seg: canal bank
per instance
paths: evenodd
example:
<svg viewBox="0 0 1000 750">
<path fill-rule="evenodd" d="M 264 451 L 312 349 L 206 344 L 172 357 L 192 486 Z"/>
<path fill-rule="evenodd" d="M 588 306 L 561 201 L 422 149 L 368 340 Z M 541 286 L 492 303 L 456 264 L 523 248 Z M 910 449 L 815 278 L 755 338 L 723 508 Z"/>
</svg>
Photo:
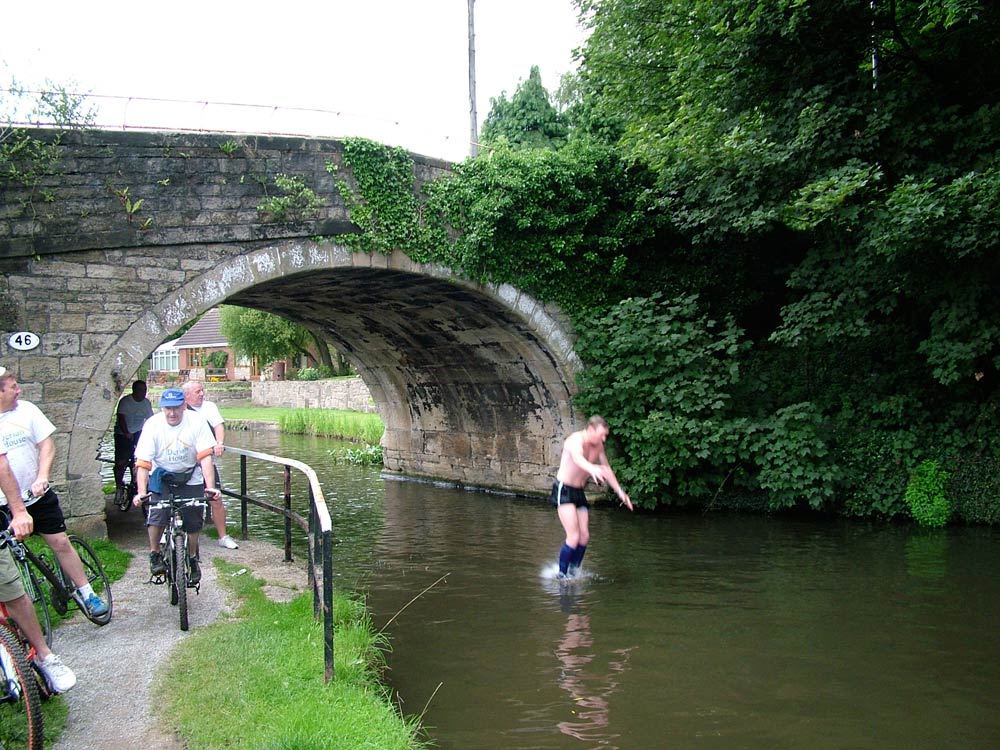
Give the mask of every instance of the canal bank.
<svg viewBox="0 0 1000 750">
<path fill-rule="evenodd" d="M 217 712 L 215 735 L 228 737 L 225 742 L 185 740 L 174 730 L 179 726 L 179 715 L 164 698 L 175 680 L 166 676 L 184 655 L 198 659 L 196 669 L 182 671 L 196 675 L 200 685 L 175 696 L 208 713 L 222 689 L 239 690 L 249 695 L 262 684 L 292 686 L 286 694 L 306 682 L 329 694 L 329 702 L 334 705 L 340 692 L 366 689 L 346 678 L 339 684 L 323 684 L 322 650 L 313 660 L 284 674 L 281 670 L 245 669 L 231 661 L 220 662 L 198 654 L 210 654 L 212 645 L 245 623 L 241 600 L 223 578 L 244 582 L 249 577 L 263 579 L 262 593 L 279 608 L 296 597 L 309 595 L 304 561 L 285 563 L 282 550 L 269 542 L 252 539 L 241 542 L 238 550 L 223 550 L 206 537 L 202 545 L 204 579 L 200 592 L 190 597 L 191 630 L 183 634 L 179 628 L 177 609 L 168 605 L 166 587 L 149 584 L 146 534 L 138 511 L 122 513 L 109 505 L 108 526 L 110 540 L 135 556 L 124 577 L 113 585 L 114 617 L 102 629 L 79 617 L 61 626 L 55 633 L 55 649 L 78 675 L 78 685 L 63 697 L 69 708 L 67 727 L 58 743 L 45 745 L 56 750 L 132 750 L 138 746 L 154 750 L 193 750 L 216 747 L 257 747 L 254 737 L 261 733 L 246 713 Z M 275 701 L 268 706 L 269 724 L 284 721 L 282 707 Z M 243 650 L 252 655 L 257 645 L 253 639 L 240 637 Z M 380 738 L 385 731 L 373 720 L 371 738 Z M 392 707 L 382 701 L 381 714 L 394 714 Z M 408 731 L 402 719 L 397 717 L 399 735 Z M 222 571 L 214 562 L 218 557 L 227 563 Z M 344 652 L 351 650 L 347 639 L 339 645 Z M 401 750 L 413 745 L 394 745 Z"/>
</svg>

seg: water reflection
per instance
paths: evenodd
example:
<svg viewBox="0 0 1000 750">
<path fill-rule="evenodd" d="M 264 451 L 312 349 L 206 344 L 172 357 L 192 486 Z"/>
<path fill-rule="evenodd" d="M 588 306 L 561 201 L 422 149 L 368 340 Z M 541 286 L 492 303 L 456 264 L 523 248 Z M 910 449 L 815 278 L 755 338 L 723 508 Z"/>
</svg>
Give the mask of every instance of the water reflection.
<svg viewBox="0 0 1000 750">
<path fill-rule="evenodd" d="M 606 665 L 602 666 L 595 660 L 594 645 L 590 616 L 582 612 L 573 612 L 574 604 L 573 597 L 566 596 L 562 606 L 569 609 L 563 633 L 554 651 L 559 664 L 558 686 L 569 696 L 573 720 L 562 720 L 556 724 L 560 732 L 594 747 L 618 750 L 619 745 L 611 743 L 621 734 L 608 731 L 610 724 L 610 697 L 619 691 L 619 677 L 626 669 L 632 648 L 616 649 Z"/>
</svg>

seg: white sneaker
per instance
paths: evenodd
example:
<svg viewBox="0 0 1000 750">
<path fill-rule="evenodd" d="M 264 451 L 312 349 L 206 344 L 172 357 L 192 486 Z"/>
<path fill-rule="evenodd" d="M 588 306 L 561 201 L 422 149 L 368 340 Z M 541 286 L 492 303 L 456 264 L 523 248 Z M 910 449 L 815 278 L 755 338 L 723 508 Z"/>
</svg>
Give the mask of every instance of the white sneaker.
<svg viewBox="0 0 1000 750">
<path fill-rule="evenodd" d="M 46 680 L 52 693 L 63 693 L 71 689 L 76 683 L 76 677 L 70 668 L 63 664 L 57 655 L 50 653 L 43 661 L 35 660 L 36 665 Z"/>
<path fill-rule="evenodd" d="M 218 540 L 218 546 L 228 549 L 237 549 L 239 545 L 233 540 L 231 536 L 227 534 Z"/>
</svg>

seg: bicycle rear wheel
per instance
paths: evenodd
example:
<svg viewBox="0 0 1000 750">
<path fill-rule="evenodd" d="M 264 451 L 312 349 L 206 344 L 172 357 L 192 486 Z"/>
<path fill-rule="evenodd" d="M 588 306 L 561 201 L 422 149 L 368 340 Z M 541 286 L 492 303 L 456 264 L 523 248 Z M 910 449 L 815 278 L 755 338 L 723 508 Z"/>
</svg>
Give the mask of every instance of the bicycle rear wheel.
<svg viewBox="0 0 1000 750">
<path fill-rule="evenodd" d="M 52 641 L 52 631 L 49 600 L 46 592 L 49 585 L 48 581 L 43 582 L 38 576 L 33 566 L 26 559 L 23 564 L 19 564 L 22 583 L 26 594 L 30 597 L 35 607 L 36 613 L 47 644 L 51 647 Z"/>
<path fill-rule="evenodd" d="M 115 490 L 115 496 L 114 503 L 121 512 L 127 512 L 131 505 L 132 497 L 129 493 L 129 487 L 126 485 L 116 485 Z"/>
<path fill-rule="evenodd" d="M 0 707 L 0 746 L 6 750 L 43 750 L 43 721 L 41 700 L 35 675 L 18 638 L 7 626 L 0 626 L 0 703 L 8 704 Z"/>
<path fill-rule="evenodd" d="M 113 609 L 113 598 L 109 580 L 98 557 L 88 542 L 78 536 L 70 535 L 69 540 L 81 560 L 84 572 L 95 593 L 103 599 L 107 605 L 107 611 L 100 615 L 94 615 L 74 597 L 78 606 L 87 618 L 96 624 L 101 625 L 107 624 L 111 620 Z M 67 590 L 72 591 L 75 585 L 66 573 L 60 567 L 59 571 L 62 581 Z"/>
<path fill-rule="evenodd" d="M 177 577 L 176 584 L 180 622 L 180 629 L 186 632 L 189 628 L 188 597 L 189 561 L 187 539 L 187 534 L 180 534 L 177 539 L 174 547 L 175 553 L 175 569 Z"/>
</svg>

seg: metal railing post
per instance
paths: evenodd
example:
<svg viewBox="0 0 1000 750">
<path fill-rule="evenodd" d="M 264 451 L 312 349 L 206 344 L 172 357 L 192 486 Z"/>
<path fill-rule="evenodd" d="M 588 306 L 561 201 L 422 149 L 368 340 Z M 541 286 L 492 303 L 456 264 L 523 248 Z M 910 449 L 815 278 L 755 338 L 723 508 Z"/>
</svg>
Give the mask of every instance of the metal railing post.
<svg viewBox="0 0 1000 750">
<path fill-rule="evenodd" d="M 325 682 L 334 678 L 334 653 L 333 610 L 332 604 L 333 594 L 332 545 L 332 531 L 323 531 L 322 536 L 323 560 L 323 568 L 324 635 Z"/>
<path fill-rule="evenodd" d="M 284 523 L 285 543 L 285 562 L 292 562 L 292 550 L 291 531 L 292 527 L 291 512 L 292 507 L 291 500 L 291 479 L 290 466 L 284 465 L 284 501 L 285 519 Z"/>
</svg>

